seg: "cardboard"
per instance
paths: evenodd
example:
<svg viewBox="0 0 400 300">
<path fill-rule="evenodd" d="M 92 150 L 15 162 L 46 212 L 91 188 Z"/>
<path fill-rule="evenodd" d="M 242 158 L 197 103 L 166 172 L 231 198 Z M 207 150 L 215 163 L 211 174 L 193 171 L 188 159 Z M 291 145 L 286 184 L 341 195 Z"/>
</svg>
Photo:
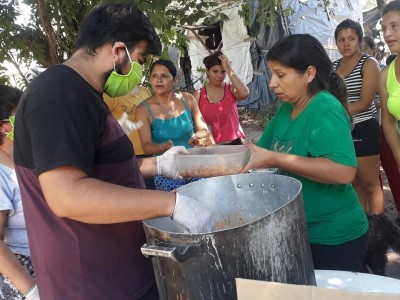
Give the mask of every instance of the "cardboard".
<svg viewBox="0 0 400 300">
<path fill-rule="evenodd" d="M 238 300 L 256 300 L 260 299 L 267 300 L 400 300 L 400 294 L 356 292 L 336 289 L 330 289 L 321 287 L 298 285 L 261 281 L 244 279 L 236 278 L 237 297 Z"/>
</svg>

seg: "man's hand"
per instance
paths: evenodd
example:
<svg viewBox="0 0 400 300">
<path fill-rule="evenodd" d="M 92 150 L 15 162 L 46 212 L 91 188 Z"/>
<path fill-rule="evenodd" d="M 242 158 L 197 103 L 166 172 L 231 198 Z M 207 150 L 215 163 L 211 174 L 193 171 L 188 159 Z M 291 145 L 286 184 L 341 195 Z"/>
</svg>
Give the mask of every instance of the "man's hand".
<svg viewBox="0 0 400 300">
<path fill-rule="evenodd" d="M 186 196 L 176 193 L 176 202 L 175 207 L 172 213 L 171 218 L 186 228 L 189 233 L 206 233 L 213 232 L 215 228 L 216 222 L 212 210 L 208 208 L 202 204 L 198 201 Z"/>
<path fill-rule="evenodd" d="M 161 175 L 170 178 L 175 179 L 182 178 L 179 174 L 176 164 L 175 155 L 179 153 L 188 153 L 188 152 L 185 147 L 181 146 L 176 146 L 169 149 L 161 155 L 157 156 L 157 163 L 158 175 Z"/>
<path fill-rule="evenodd" d="M 137 122 L 133 122 L 128 119 L 128 114 L 125 112 L 123 112 L 120 118 L 117 120 L 120 125 L 125 133 L 125 134 L 129 136 L 132 131 L 139 130 L 143 125 L 142 121 Z"/>
</svg>

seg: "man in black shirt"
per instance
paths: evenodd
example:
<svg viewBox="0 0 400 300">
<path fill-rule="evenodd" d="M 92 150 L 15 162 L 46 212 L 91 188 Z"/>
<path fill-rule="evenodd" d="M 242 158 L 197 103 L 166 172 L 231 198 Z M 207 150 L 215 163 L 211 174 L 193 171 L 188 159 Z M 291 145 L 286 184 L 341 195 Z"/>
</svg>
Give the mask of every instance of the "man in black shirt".
<svg viewBox="0 0 400 300">
<path fill-rule="evenodd" d="M 176 148 L 159 159 L 151 158 L 136 160 L 131 143 L 103 101 L 102 92 L 115 97 L 126 93 L 139 83 L 141 78 L 141 63 L 145 62 L 147 54 L 160 54 L 161 46 L 157 34 L 143 13 L 132 4 L 105 4 L 95 7 L 85 18 L 77 39 L 77 50 L 64 64 L 51 67 L 37 77 L 28 87 L 21 99 L 16 116 L 15 135 L 15 164 L 22 195 L 29 241 L 41 299 L 158 299 L 151 262 L 141 254 L 140 247 L 146 242 L 141 220 L 170 215 L 192 232 L 208 230 L 207 225 L 212 224 L 210 211 L 192 199 L 172 193 L 145 190 L 142 174 L 146 176 L 161 174 L 172 177 L 177 176 L 172 158 Z M 189 203 L 193 209 L 182 209 Z"/>
</svg>

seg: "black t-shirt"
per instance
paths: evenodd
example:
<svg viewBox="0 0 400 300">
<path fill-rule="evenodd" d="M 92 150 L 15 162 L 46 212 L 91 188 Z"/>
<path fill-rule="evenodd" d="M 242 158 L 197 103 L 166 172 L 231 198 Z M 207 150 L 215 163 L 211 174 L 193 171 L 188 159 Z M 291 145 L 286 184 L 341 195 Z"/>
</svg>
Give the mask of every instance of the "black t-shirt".
<svg viewBox="0 0 400 300">
<path fill-rule="evenodd" d="M 155 283 L 151 261 L 141 254 L 140 247 L 146 242 L 142 222 L 129 222 L 106 225 L 97 225 L 82 223 L 66 218 L 58 218 L 48 206 L 42 192 L 37 176 L 44 172 L 63 166 L 73 166 L 82 169 L 89 177 L 124 186 L 136 188 L 144 188 L 144 182 L 134 155 L 132 144 L 110 112 L 99 93 L 95 90 L 75 71 L 64 65 L 59 65 L 50 68 L 36 78 L 29 86 L 22 97 L 16 115 L 14 151 L 17 175 L 20 186 L 32 258 L 39 287 L 41 299 L 137 299 Z"/>
</svg>

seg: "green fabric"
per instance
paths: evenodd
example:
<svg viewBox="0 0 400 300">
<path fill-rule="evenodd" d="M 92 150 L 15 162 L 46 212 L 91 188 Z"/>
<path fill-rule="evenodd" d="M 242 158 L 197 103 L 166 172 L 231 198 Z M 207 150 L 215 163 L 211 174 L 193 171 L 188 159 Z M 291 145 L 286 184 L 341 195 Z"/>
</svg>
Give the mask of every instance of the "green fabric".
<svg viewBox="0 0 400 300">
<path fill-rule="evenodd" d="M 298 117 L 291 121 L 290 115 L 292 108 L 291 104 L 284 103 L 270 122 L 256 145 L 275 151 L 285 152 L 306 157 L 326 157 L 337 163 L 353 167 L 357 166 L 354 147 L 351 135 L 349 118 L 339 101 L 327 91 L 319 92 Z M 356 239 L 365 233 L 368 229 L 368 221 L 362 207 L 359 202 L 358 197 L 351 184 L 325 184 L 316 182 L 288 172 L 281 173 L 295 178 L 301 181 L 310 243 L 314 244 L 337 245 Z"/>
<path fill-rule="evenodd" d="M 389 67 L 386 84 L 386 88 L 388 93 L 387 106 L 389 112 L 399 121 L 400 119 L 400 85 L 398 81 L 397 81 L 395 69 L 395 64 L 396 58 L 390 65 Z"/>
</svg>

